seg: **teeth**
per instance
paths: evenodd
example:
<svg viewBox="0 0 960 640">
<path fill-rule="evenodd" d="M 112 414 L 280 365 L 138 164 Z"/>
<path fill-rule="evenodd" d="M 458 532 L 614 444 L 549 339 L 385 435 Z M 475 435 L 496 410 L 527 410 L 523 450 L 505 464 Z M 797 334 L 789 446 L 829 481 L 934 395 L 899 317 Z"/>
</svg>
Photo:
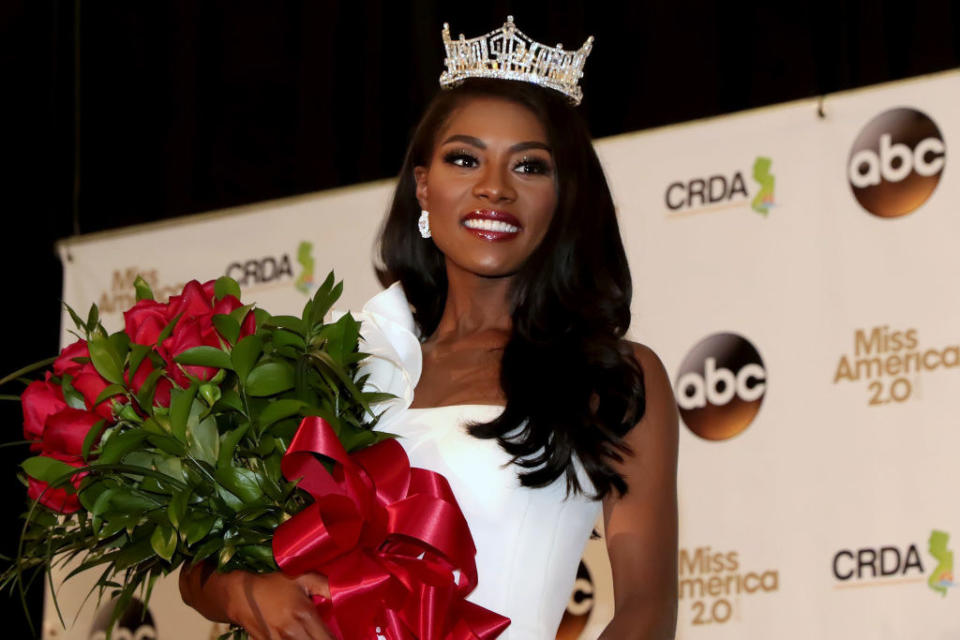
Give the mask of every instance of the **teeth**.
<svg viewBox="0 0 960 640">
<path fill-rule="evenodd" d="M 503 221 L 490 219 L 471 218 L 464 221 L 464 226 L 474 229 L 508 233 L 515 233 L 519 231 L 518 227 Z"/>
</svg>

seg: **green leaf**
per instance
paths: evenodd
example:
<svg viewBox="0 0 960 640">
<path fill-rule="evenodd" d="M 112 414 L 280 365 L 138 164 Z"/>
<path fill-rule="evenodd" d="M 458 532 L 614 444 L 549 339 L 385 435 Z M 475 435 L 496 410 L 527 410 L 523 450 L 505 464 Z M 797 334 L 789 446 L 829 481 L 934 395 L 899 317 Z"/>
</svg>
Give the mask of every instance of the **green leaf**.
<svg viewBox="0 0 960 640">
<path fill-rule="evenodd" d="M 235 389 L 228 389 L 223 391 L 217 406 L 213 410 L 223 412 L 227 409 L 243 414 L 245 411 L 240 397 Z"/>
<path fill-rule="evenodd" d="M 110 335 L 108 338 L 115 352 L 122 372 L 124 362 L 125 362 L 129 351 L 131 342 L 129 336 L 123 331 L 119 331 Z"/>
<path fill-rule="evenodd" d="M 151 433 L 147 436 L 147 440 L 154 446 L 164 453 L 174 456 L 182 456 L 186 453 L 186 449 L 185 445 L 174 437 L 168 435 Z"/>
<path fill-rule="evenodd" d="M 195 544 L 205 537 L 211 530 L 217 518 L 212 515 L 199 515 L 191 514 L 183 529 L 186 539 L 187 545 L 191 546 Z"/>
<path fill-rule="evenodd" d="M 261 413 L 259 417 L 260 429 L 263 430 L 279 420 L 298 414 L 302 408 L 307 406 L 306 403 L 295 399 L 280 399 L 270 403 Z"/>
<path fill-rule="evenodd" d="M 294 316 L 281 315 L 279 316 L 270 316 L 268 323 L 270 325 L 291 331 L 304 338 L 306 334 L 306 325 L 303 320 Z"/>
<path fill-rule="evenodd" d="M 66 404 L 71 408 L 82 410 L 87 410 L 86 402 L 84 398 L 72 385 L 72 379 L 69 375 L 65 375 L 61 382 L 61 388 Z"/>
<path fill-rule="evenodd" d="M 115 395 L 120 395 L 124 393 L 125 387 L 119 384 L 111 384 L 106 387 L 97 397 L 94 403 L 94 406 L 100 405 L 105 400 Z"/>
<path fill-rule="evenodd" d="M 150 537 L 150 545 L 157 554 L 159 556 L 168 562 L 173 556 L 173 552 L 177 550 L 177 533 L 175 529 L 162 524 L 158 524 L 156 529 L 154 529 Z"/>
<path fill-rule="evenodd" d="M 156 345 L 159 345 L 171 335 L 175 327 L 182 315 L 182 313 L 174 317 L 164 328 L 158 336 L 156 343 Z"/>
<path fill-rule="evenodd" d="M 205 366 L 232 370 L 232 364 L 230 358 L 230 354 L 218 348 L 209 346 L 198 346 L 184 351 L 174 358 L 175 362 L 185 365 Z"/>
<path fill-rule="evenodd" d="M 226 276 L 222 276 L 215 281 L 214 288 L 214 295 L 217 300 L 223 299 L 226 295 L 232 295 L 238 299 L 241 297 L 241 290 L 239 285 L 233 278 Z"/>
<path fill-rule="evenodd" d="M 231 466 L 225 466 L 217 469 L 215 476 L 218 482 L 225 488 L 247 505 L 262 498 L 263 494 L 258 482 L 257 476 L 252 470 Z"/>
<path fill-rule="evenodd" d="M 190 492 L 181 490 L 182 491 L 175 491 L 171 497 L 167 509 L 167 515 L 170 522 L 176 529 L 180 529 L 185 520 Z"/>
<path fill-rule="evenodd" d="M 229 315 L 225 314 L 215 314 L 212 318 L 212 323 L 220 334 L 224 338 L 231 344 L 235 344 L 239 338 L 240 328 L 239 322 Z"/>
<path fill-rule="evenodd" d="M 63 305 L 67 310 L 73 321 L 78 331 L 86 333 L 86 325 L 84 321 L 79 316 L 74 309 L 64 302 Z"/>
<path fill-rule="evenodd" d="M 216 465 L 219 449 L 219 435 L 216 423 L 214 417 L 208 417 L 192 428 L 188 434 L 188 448 L 191 454 L 212 466 Z"/>
<path fill-rule="evenodd" d="M 115 566 L 118 570 L 122 570 L 154 556 L 156 552 L 153 548 L 151 542 L 152 535 L 149 537 L 144 537 L 133 543 L 123 548 L 118 554 L 114 561 Z"/>
<path fill-rule="evenodd" d="M 52 483 L 59 480 L 64 477 L 79 472 L 76 468 L 65 463 L 46 456 L 34 456 L 25 460 L 21 465 L 27 475 L 37 480 L 48 483 Z"/>
<path fill-rule="evenodd" d="M 237 374 L 241 384 L 245 384 L 247 377 L 261 355 L 262 349 L 262 340 L 259 336 L 251 335 L 245 337 L 237 342 L 232 351 L 230 356 L 233 367 Z"/>
<path fill-rule="evenodd" d="M 277 331 L 272 334 L 273 346 L 278 350 L 282 347 L 293 347 L 296 352 L 304 352 L 306 349 L 306 343 L 304 339 L 297 334 L 287 331 Z"/>
<path fill-rule="evenodd" d="M 303 320 L 311 329 L 322 322 L 324 316 L 339 296 L 339 292 L 335 298 L 331 295 L 334 290 L 334 283 L 335 277 L 332 270 L 327 276 L 322 284 L 318 288 L 312 299 L 305 306 L 303 312 Z"/>
<path fill-rule="evenodd" d="M 147 411 L 152 411 L 152 405 L 158 381 L 164 374 L 164 369 L 156 368 L 147 377 L 142 385 L 137 395 L 137 401 L 140 407 Z"/>
<path fill-rule="evenodd" d="M 234 310 L 229 313 L 230 317 L 234 319 L 241 326 L 247 315 L 254 307 L 254 305 L 250 305 L 245 305 Z"/>
<path fill-rule="evenodd" d="M 88 459 L 94 443 L 95 443 L 107 425 L 105 420 L 100 420 L 91 427 L 84 438 L 81 455 L 84 461 Z"/>
<path fill-rule="evenodd" d="M 235 546 L 227 542 L 220 550 L 218 558 L 218 568 L 223 568 L 232 558 L 236 550 Z"/>
<path fill-rule="evenodd" d="M 224 543 L 223 539 L 216 538 L 208 540 L 195 551 L 194 558 L 194 563 L 196 563 L 206 559 L 215 553 L 218 553 Z"/>
<path fill-rule="evenodd" d="M 134 284 L 136 295 L 136 299 L 138 302 L 142 300 L 154 300 L 154 295 L 150 286 L 139 274 L 135 279 Z"/>
<path fill-rule="evenodd" d="M 118 514 L 132 516 L 140 516 L 144 512 L 158 507 L 160 503 L 141 492 L 128 489 L 115 488 L 105 490 L 98 498 L 94 506 L 94 515 Z"/>
<path fill-rule="evenodd" d="M 93 332 L 96 328 L 99 322 L 99 311 L 96 304 L 92 304 L 89 310 L 87 319 L 86 324 L 86 328 L 88 332 Z"/>
<path fill-rule="evenodd" d="M 217 468 L 231 465 L 233 455 L 237 445 L 246 433 L 250 426 L 250 422 L 243 422 L 241 425 L 226 433 L 222 438 L 219 451 L 217 463 Z"/>
<path fill-rule="evenodd" d="M 122 373 L 122 361 L 119 357 L 111 341 L 102 334 L 96 334 L 88 343 L 91 360 L 96 370 L 103 378 L 112 383 L 123 384 Z"/>
<path fill-rule="evenodd" d="M 182 442 L 187 442 L 186 437 L 186 427 L 190 412 L 192 406 L 198 390 L 198 385 L 195 383 L 185 390 L 175 388 L 171 390 L 170 417 L 171 430 L 173 435 Z"/>
<path fill-rule="evenodd" d="M 139 429 L 134 429 L 120 433 L 116 433 L 110 436 L 102 447 L 99 458 L 92 464 L 96 465 L 104 465 L 117 463 L 129 452 L 139 446 L 149 433 Z"/>
<path fill-rule="evenodd" d="M 130 356 L 128 364 L 128 375 L 130 379 L 130 382 L 132 382 L 133 377 L 138 370 L 144 359 L 148 355 L 152 349 L 152 347 L 148 345 L 143 345 L 134 343 L 130 345 Z"/>
<path fill-rule="evenodd" d="M 267 545 L 245 545 L 238 548 L 238 553 L 248 559 L 260 564 L 268 567 L 272 566 L 276 566 L 271 546 Z"/>
<path fill-rule="evenodd" d="M 274 361 L 260 364 L 250 371 L 245 384 L 246 390 L 249 395 L 260 397 L 270 396 L 293 388 L 295 383 L 294 369 L 285 362 Z"/>
</svg>

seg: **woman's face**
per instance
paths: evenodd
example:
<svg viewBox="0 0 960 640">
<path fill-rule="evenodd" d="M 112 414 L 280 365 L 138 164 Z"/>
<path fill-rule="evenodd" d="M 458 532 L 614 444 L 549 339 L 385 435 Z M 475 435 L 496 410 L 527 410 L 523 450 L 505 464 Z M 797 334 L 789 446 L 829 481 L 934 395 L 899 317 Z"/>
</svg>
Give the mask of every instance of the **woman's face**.
<svg viewBox="0 0 960 640">
<path fill-rule="evenodd" d="M 428 211 L 433 240 L 450 265 L 487 278 L 514 274 L 541 242 L 549 227 L 557 205 L 557 188 L 554 162 L 544 127 L 530 110 L 514 102 L 496 98 L 475 98 L 456 109 L 438 134 L 429 167 L 416 167 L 417 197 L 421 207 Z"/>
</svg>

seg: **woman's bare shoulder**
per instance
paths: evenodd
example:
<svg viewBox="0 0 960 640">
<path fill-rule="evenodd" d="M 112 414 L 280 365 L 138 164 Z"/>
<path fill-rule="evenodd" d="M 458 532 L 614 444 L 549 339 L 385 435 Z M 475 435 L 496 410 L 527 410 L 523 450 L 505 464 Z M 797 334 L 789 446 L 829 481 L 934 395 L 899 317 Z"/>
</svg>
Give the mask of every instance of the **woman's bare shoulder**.
<svg viewBox="0 0 960 640">
<path fill-rule="evenodd" d="M 657 422 L 670 424 L 675 422 L 676 404 L 669 376 L 659 356 L 648 346 L 640 343 L 622 339 L 622 343 L 630 348 L 643 373 L 646 409 L 641 422 Z"/>
</svg>

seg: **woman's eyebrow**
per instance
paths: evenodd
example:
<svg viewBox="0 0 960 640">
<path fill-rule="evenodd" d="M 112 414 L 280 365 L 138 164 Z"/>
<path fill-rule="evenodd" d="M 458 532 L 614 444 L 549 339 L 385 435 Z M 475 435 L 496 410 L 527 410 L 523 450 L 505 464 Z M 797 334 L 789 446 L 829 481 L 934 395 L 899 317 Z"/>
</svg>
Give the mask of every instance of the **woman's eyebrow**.
<svg viewBox="0 0 960 640">
<path fill-rule="evenodd" d="M 487 148 L 486 142 L 476 137 L 463 134 L 454 134 L 445 139 L 442 144 L 446 144 L 452 142 L 462 142 L 483 150 Z M 545 143 L 537 141 L 526 141 L 512 145 L 509 149 L 510 153 L 514 153 L 531 149 L 542 149 L 552 154 L 551 148 Z"/>
</svg>

